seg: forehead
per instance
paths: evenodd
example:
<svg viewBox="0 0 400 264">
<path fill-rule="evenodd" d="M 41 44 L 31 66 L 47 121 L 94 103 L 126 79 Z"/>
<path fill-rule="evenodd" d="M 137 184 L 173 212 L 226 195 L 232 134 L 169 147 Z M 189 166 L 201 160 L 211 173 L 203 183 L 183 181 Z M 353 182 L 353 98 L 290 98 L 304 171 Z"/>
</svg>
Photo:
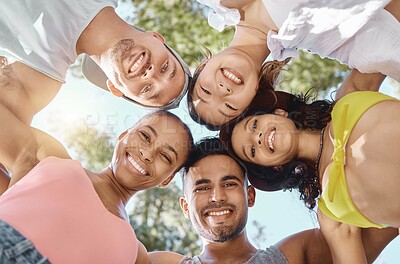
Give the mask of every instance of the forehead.
<svg viewBox="0 0 400 264">
<path fill-rule="evenodd" d="M 131 127 L 131 132 L 137 131 L 142 129 L 146 129 L 156 136 L 155 144 L 164 145 L 166 144 L 173 147 L 175 151 L 180 152 L 185 154 L 179 157 L 185 158 L 189 151 L 189 135 L 183 126 L 181 122 L 172 117 L 164 115 L 152 115 L 141 119 L 132 129 Z"/>
<path fill-rule="evenodd" d="M 165 115 L 153 114 L 151 115 L 143 118 L 132 128 L 135 129 L 139 128 L 143 126 L 147 126 L 151 125 L 158 133 L 159 134 L 164 134 L 169 135 L 179 133 L 177 134 L 182 134 L 187 136 L 187 132 L 186 131 L 180 122 L 176 118 L 169 116 Z"/>
<path fill-rule="evenodd" d="M 233 119 L 236 116 L 229 117 L 225 115 L 222 114 L 223 111 L 219 108 L 224 104 L 216 102 L 215 98 L 210 98 L 210 101 L 207 103 L 203 101 L 201 101 L 197 95 L 193 93 L 193 105 L 194 109 L 199 117 L 206 122 L 212 125 L 218 126 L 223 124 Z"/>
<path fill-rule="evenodd" d="M 210 155 L 205 157 L 193 164 L 193 165 L 189 170 L 184 180 L 192 183 L 200 179 L 207 179 L 211 181 L 219 181 L 225 176 L 235 176 L 244 181 L 244 174 L 241 168 L 237 162 L 232 158 L 226 155 Z"/>
</svg>

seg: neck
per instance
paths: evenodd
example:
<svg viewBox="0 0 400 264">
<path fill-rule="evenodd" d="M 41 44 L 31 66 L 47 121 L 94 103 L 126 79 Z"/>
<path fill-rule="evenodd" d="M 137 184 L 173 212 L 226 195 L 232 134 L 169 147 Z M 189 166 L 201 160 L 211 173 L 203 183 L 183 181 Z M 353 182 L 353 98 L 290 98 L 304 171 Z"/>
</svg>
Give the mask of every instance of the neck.
<svg viewBox="0 0 400 264">
<path fill-rule="evenodd" d="M 127 215 L 125 209 L 125 207 L 130 198 L 136 193 L 136 191 L 128 190 L 120 185 L 115 178 L 112 168 L 109 167 L 98 173 L 94 173 L 89 171 L 86 171 L 90 178 L 95 189 L 95 190 L 106 209 L 115 215 L 127 221 Z"/>
<path fill-rule="evenodd" d="M 98 56 L 104 53 L 116 43 L 122 39 L 128 37 L 132 38 L 132 37 L 137 31 L 131 26 L 119 17 L 115 12 L 114 8 L 108 7 L 103 9 L 99 12 L 85 29 L 80 36 L 77 42 L 76 50 L 78 54 L 85 53 L 89 55 L 96 55 Z"/>
<path fill-rule="evenodd" d="M 199 256 L 203 264 L 226 263 L 245 263 L 257 250 L 249 241 L 246 234 L 246 231 L 243 231 L 239 236 L 231 240 L 220 243 L 202 239 L 204 245 L 203 250 Z M 229 252 L 229 254 L 226 253 Z"/>
<path fill-rule="evenodd" d="M 262 0 L 254 0 L 256 1 L 251 1 L 249 4 L 245 5 L 238 9 L 241 15 L 241 22 L 244 22 L 248 24 L 264 30 L 266 32 L 267 32 L 271 29 L 277 31 L 276 25 L 274 23 L 263 3 Z"/>
<path fill-rule="evenodd" d="M 253 62 L 261 69 L 263 63 L 269 54 L 269 50 L 267 45 L 266 34 L 265 35 L 261 32 L 255 29 L 250 28 L 241 26 L 237 26 L 235 34 L 229 46 L 233 48 L 238 49 L 248 54 Z"/>
<path fill-rule="evenodd" d="M 313 163 L 316 162 L 320 148 L 320 140 L 321 132 L 320 130 L 316 131 L 310 131 L 302 130 L 299 139 L 299 151 L 298 158 L 302 159 L 307 160 Z"/>
</svg>

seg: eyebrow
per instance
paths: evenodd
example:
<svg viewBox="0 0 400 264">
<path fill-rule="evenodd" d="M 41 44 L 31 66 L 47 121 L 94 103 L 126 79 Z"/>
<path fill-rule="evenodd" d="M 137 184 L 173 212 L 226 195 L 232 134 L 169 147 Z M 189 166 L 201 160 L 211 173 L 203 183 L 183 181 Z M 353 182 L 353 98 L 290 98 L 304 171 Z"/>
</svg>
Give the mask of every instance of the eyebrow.
<svg viewBox="0 0 400 264">
<path fill-rule="evenodd" d="M 209 103 L 203 99 L 200 95 L 198 90 L 200 89 L 196 89 L 196 93 L 198 97 L 200 100 L 201 101 L 207 104 Z M 199 86 L 201 90 L 201 86 L 199 84 Z"/>
<path fill-rule="evenodd" d="M 197 186 L 202 184 L 211 183 L 211 180 L 207 179 L 200 179 L 196 181 L 193 185 L 193 187 Z"/>
<path fill-rule="evenodd" d="M 249 156 L 247 154 L 245 150 L 245 146 L 242 146 L 242 151 L 245 157 L 249 160 L 251 160 Z"/>
<path fill-rule="evenodd" d="M 244 125 L 245 132 L 246 130 L 247 132 L 247 128 L 248 124 L 252 118 L 251 116 L 250 118 L 248 118 Z"/>
<path fill-rule="evenodd" d="M 233 175 L 226 175 L 228 176 L 224 176 L 222 179 L 222 181 L 232 180 L 236 180 L 240 182 L 241 182 L 239 178 Z"/>
<path fill-rule="evenodd" d="M 158 137 L 158 133 L 157 132 L 152 126 L 148 125 L 144 126 L 148 128 L 149 128 L 155 137 Z"/>
<path fill-rule="evenodd" d="M 169 79 L 173 79 L 175 77 L 177 70 L 177 66 L 175 61 L 173 60 L 171 60 L 173 64 L 172 67 L 173 65 L 173 69 L 169 76 Z"/>
<path fill-rule="evenodd" d="M 177 151 L 171 146 L 167 144 L 165 144 L 165 147 L 169 150 L 175 154 L 176 158 L 176 160 L 178 160 L 178 156 L 179 158 Z"/>
</svg>

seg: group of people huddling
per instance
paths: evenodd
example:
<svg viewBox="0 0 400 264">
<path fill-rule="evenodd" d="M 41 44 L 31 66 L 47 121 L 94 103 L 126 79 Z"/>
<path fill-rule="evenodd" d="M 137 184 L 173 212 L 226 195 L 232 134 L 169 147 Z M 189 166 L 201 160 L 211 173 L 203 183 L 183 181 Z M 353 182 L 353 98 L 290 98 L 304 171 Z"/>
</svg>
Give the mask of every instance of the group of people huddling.
<svg viewBox="0 0 400 264">
<path fill-rule="evenodd" d="M 386 75 L 400 82 L 400 0 L 296 0 L 197 0 L 211 8 L 208 23 L 219 30 L 233 25 L 237 28 L 229 46 L 216 55 L 207 57 L 192 74 L 178 53 L 166 44 L 162 35 L 129 25 L 116 14 L 117 0 L 12 0 L 3 0 L 0 9 L 0 190 L 0 263 L 292 263 L 372 263 L 386 246 L 400 233 L 400 174 L 400 105 L 399 100 L 378 91 Z M 143 107 L 159 109 L 144 116 L 118 137 L 111 163 L 101 172 L 92 172 L 82 167 L 79 161 L 72 160 L 64 146 L 52 136 L 30 125 L 34 116 L 56 96 L 65 80 L 67 68 L 83 53 L 82 73 L 94 85 Z M 183 195 L 179 201 L 184 215 L 189 219 L 203 242 L 203 251 L 197 256 L 169 252 L 148 252 L 136 237 L 125 210 L 125 205 L 136 192 L 159 186 L 166 186 L 182 169 Z M 265 249 L 256 249 L 248 239 L 245 229 L 248 211 L 255 203 L 256 189 L 264 191 L 298 190 L 306 208 L 317 210 L 320 227 L 294 234 Z M 278 80 L 283 68 L 302 49 L 348 64 L 352 70 L 338 90 L 334 101 L 320 100 L 309 102 L 303 97 L 281 91 Z M 166 110 L 178 107 L 185 94 L 192 119 L 212 130 L 219 130 L 219 138 L 206 138 L 195 144 L 189 127 L 178 117 Z"/>
</svg>

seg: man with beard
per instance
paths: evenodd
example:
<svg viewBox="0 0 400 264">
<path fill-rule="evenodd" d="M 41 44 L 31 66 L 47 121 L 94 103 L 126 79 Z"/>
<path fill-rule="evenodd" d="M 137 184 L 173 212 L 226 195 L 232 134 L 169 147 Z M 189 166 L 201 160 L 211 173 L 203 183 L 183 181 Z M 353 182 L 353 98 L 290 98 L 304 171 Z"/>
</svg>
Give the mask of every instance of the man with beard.
<svg viewBox="0 0 400 264">
<path fill-rule="evenodd" d="M 157 108 L 176 108 L 186 91 L 191 77 L 189 69 L 177 53 L 165 44 L 164 37 L 155 32 L 146 32 L 128 24 L 114 12 L 119 0 L 107 0 L 103 1 L 93 0 L 62 0 L 58 1 L 48 0 L 17 0 L 11 1 L 1 0 L 0 21 L 0 102 L 25 123 L 29 124 L 35 114 L 43 108 L 55 97 L 65 80 L 67 68 L 76 61 L 78 54 L 87 54 L 83 60 L 83 72 L 87 79 L 99 87 L 139 105 Z"/>
<path fill-rule="evenodd" d="M 328 246 L 319 229 L 312 229 L 300 232 L 286 238 L 264 250 L 255 248 L 248 239 L 245 228 L 248 215 L 248 208 L 255 204 L 255 188 L 248 185 L 245 167 L 229 156 L 218 139 L 213 138 L 203 140 L 196 145 L 185 168 L 183 179 L 184 196 L 180 200 L 180 205 L 185 216 L 190 219 L 196 231 L 200 236 L 203 243 L 203 249 L 200 255 L 192 257 L 184 256 L 170 252 L 149 252 L 152 263 L 208 264 L 212 263 L 219 264 L 225 263 L 234 264 L 262 264 L 266 263 L 273 264 L 301 263 L 322 264 L 332 263 L 331 255 Z M 369 264 L 373 262 L 388 243 L 398 235 L 398 230 L 393 228 L 380 230 L 371 228 L 362 230 L 362 238 Z"/>
</svg>

